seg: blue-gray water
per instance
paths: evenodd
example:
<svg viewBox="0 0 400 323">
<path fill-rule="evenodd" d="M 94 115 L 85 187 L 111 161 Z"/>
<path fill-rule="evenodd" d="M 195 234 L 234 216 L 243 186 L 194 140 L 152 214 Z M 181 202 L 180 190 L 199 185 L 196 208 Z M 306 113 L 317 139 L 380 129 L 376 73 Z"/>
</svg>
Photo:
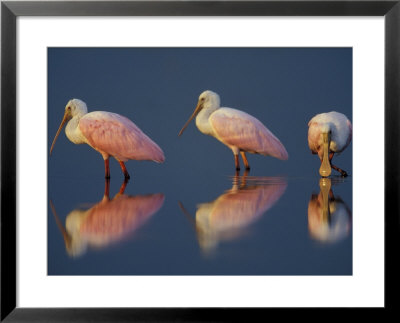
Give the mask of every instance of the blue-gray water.
<svg viewBox="0 0 400 323">
<path fill-rule="evenodd" d="M 49 48 L 48 53 L 48 149 L 62 119 L 65 106 L 70 98 L 79 98 L 87 103 L 89 111 L 102 110 L 118 113 L 128 117 L 162 148 L 166 157 L 165 163 L 129 161 L 126 165 L 132 177 L 124 191 L 132 206 L 140 209 L 140 215 L 106 217 L 93 215 L 91 221 L 84 220 L 83 212 L 70 212 L 92 208 L 103 199 L 105 184 L 102 156 L 87 145 L 75 145 L 68 141 L 64 132 L 60 135 L 48 164 L 49 209 L 48 220 L 48 274 L 53 275 L 253 275 L 352 275 L 352 179 L 352 145 L 332 160 L 351 175 L 347 179 L 332 176 L 331 218 L 322 222 L 309 214 L 320 191 L 318 170 L 320 163 L 316 156 L 310 154 L 307 142 L 307 123 L 315 114 L 334 110 L 344 113 L 352 121 L 352 48 L 79 48 Z M 180 138 L 177 134 L 195 108 L 199 94 L 208 88 L 220 94 L 222 105 L 246 111 L 259 119 L 281 140 L 289 154 L 288 162 L 257 155 L 247 155 L 252 169 L 246 177 L 241 170 L 239 178 L 235 178 L 233 153 L 214 138 L 200 134 L 193 121 Z M 214 214 L 209 222 L 199 204 L 229 199 L 243 191 L 240 202 L 248 212 L 241 213 L 229 210 L 229 216 Z M 111 158 L 110 199 L 115 196 L 123 183 L 123 176 L 117 162 Z M 72 223 L 84 223 L 92 238 L 67 235 L 65 228 L 67 215 Z M 113 234 L 94 235 L 96 219 L 103 223 L 109 221 Z M 145 211 L 144 201 L 154 198 L 161 205 L 157 210 Z M 50 206 L 51 199 L 58 216 L 54 216 Z M 120 206 L 118 197 L 110 207 Z M 268 198 L 274 194 L 274 201 L 269 203 Z M 267 211 L 257 213 L 257 208 Z"/>
</svg>

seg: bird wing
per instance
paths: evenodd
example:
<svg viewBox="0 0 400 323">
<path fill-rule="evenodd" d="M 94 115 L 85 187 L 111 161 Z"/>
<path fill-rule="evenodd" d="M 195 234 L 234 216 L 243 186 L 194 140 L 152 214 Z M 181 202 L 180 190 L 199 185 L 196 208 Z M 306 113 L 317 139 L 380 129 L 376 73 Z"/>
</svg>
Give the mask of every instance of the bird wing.
<svg viewBox="0 0 400 323">
<path fill-rule="evenodd" d="M 279 140 L 260 121 L 252 116 L 242 111 L 229 108 L 221 108 L 211 114 L 209 121 L 219 140 L 229 146 L 233 146 L 238 148 L 241 150 L 264 155 L 269 155 L 284 160 L 288 159 L 288 154 L 285 148 Z"/>
<path fill-rule="evenodd" d="M 214 203 L 209 216 L 212 226 L 221 227 L 227 226 L 230 227 L 241 227 L 250 223 L 253 222 L 273 206 L 278 201 L 285 191 L 287 186 L 286 182 L 280 183 L 271 183 L 267 185 L 263 185 L 243 188 L 236 191 L 230 191 L 220 196 Z"/>
<path fill-rule="evenodd" d="M 308 140 L 308 144 L 312 154 L 317 154 L 322 148 L 322 142 L 320 134 L 321 134 L 321 131 L 318 123 L 313 121 L 312 119 L 308 124 L 308 134 L 307 138 Z"/>
<path fill-rule="evenodd" d="M 349 130 L 349 135 L 347 139 L 346 146 L 347 147 L 350 143 L 352 139 L 352 125 L 350 121 L 350 120 L 347 119 L 346 122 L 347 125 Z"/>
<path fill-rule="evenodd" d="M 84 235 L 93 242 L 97 242 L 96 245 L 104 245 L 114 240 L 118 240 L 130 234 L 141 226 L 154 214 L 160 209 L 163 204 L 165 199 L 163 194 L 151 194 L 153 195 L 134 196 L 122 195 L 104 203 L 100 202 L 90 209 L 86 216 L 79 227 L 80 233 Z"/>
<path fill-rule="evenodd" d="M 153 160 L 157 162 L 163 162 L 165 158 L 163 153 L 159 146 L 155 143 L 145 134 L 130 120 L 120 115 L 113 113 L 101 111 L 87 113 L 80 119 L 79 128 L 90 146 L 99 151 L 100 153 L 110 155 L 121 161 L 125 161 L 129 159 L 142 160 Z"/>
</svg>

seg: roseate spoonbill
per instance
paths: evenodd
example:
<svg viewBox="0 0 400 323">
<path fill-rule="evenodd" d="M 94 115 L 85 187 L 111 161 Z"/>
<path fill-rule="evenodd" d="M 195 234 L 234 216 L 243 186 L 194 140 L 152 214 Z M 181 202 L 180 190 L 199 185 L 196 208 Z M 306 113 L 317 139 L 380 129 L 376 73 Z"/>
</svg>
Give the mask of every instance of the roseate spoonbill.
<svg viewBox="0 0 400 323">
<path fill-rule="evenodd" d="M 312 194 L 308 207 L 308 227 L 311 237 L 320 241 L 334 243 L 344 238 L 349 234 L 351 226 L 351 210 L 340 197 L 334 195 L 331 188 L 331 180 L 328 178 L 321 178 L 319 183 L 320 189 L 320 194 Z"/>
<path fill-rule="evenodd" d="M 254 223 L 266 212 L 276 204 L 286 190 L 287 183 L 285 178 L 277 177 L 253 177 L 247 178 L 245 174 L 242 178 L 234 176 L 232 188 L 221 194 L 218 198 L 211 202 L 197 205 L 196 217 L 194 219 L 179 201 L 179 206 L 184 214 L 186 215 L 195 228 L 198 241 L 201 249 L 206 253 L 214 251 L 220 241 L 232 241 L 243 235 L 250 226 Z"/>
<path fill-rule="evenodd" d="M 61 222 L 51 201 L 50 205 L 57 224 L 63 236 L 67 252 L 71 256 L 76 257 L 81 255 L 86 251 L 88 247 L 97 248 L 104 248 L 110 245 L 124 241 L 130 237 L 141 227 L 155 214 L 157 213 L 164 203 L 164 194 L 159 193 L 146 195 L 130 196 L 123 194 L 128 180 L 125 180 L 116 196 L 112 199 L 109 198 L 109 179 L 106 179 L 104 196 L 102 200 L 87 210 L 75 209 L 68 214 L 65 221 L 65 227 Z"/>
<path fill-rule="evenodd" d="M 347 177 L 347 172 L 332 164 L 331 161 L 335 153 L 340 153 L 350 144 L 352 137 L 352 124 L 344 114 L 333 111 L 331 112 L 318 114 L 311 119 L 308 124 L 308 143 L 312 154 L 318 154 L 321 161 L 319 172 L 322 177 L 328 177 L 331 173 L 331 168 L 332 168 L 339 172 L 343 177 Z"/>
<path fill-rule="evenodd" d="M 64 125 L 68 121 L 65 131 L 67 136 L 70 141 L 76 144 L 87 144 L 100 153 L 103 157 L 105 165 L 105 177 L 110 179 L 109 158 L 111 155 L 118 161 L 126 179 L 130 178 L 129 174 L 125 166 L 124 162 L 130 159 L 139 160 L 150 160 L 161 163 L 165 160 L 164 154 L 160 147 L 145 134 L 131 121 L 125 117 L 114 113 L 102 111 L 96 111 L 88 113 L 86 103 L 78 99 L 72 99 L 66 105 L 63 119 L 55 136 L 50 151 L 50 155 L 58 136 Z"/>
<path fill-rule="evenodd" d="M 285 148 L 279 140 L 256 118 L 242 111 L 225 107 L 220 107 L 220 100 L 219 95 L 211 91 L 207 90 L 200 94 L 197 106 L 189 119 L 179 133 L 179 137 L 193 118 L 196 117 L 196 126 L 202 133 L 213 136 L 231 149 L 234 155 L 236 170 L 240 170 L 239 159 L 239 152 L 241 155 L 246 169 L 249 170 L 250 168 L 245 152 L 272 156 L 282 160 L 288 160 L 288 154 Z"/>
</svg>

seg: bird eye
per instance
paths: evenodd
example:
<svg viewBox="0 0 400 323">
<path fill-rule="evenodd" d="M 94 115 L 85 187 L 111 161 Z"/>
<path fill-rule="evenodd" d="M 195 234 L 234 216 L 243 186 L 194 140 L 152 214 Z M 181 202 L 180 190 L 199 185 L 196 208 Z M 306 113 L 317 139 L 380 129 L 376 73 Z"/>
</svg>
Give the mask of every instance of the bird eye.
<svg viewBox="0 0 400 323">
<path fill-rule="evenodd" d="M 68 105 L 67 110 L 71 110 L 71 107 L 69 106 Z"/>
</svg>

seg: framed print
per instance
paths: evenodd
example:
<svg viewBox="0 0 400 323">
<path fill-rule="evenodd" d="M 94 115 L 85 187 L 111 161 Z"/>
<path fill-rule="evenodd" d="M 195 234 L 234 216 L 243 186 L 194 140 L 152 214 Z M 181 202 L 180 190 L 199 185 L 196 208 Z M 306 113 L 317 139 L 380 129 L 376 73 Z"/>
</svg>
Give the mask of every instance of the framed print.
<svg viewBox="0 0 400 323">
<path fill-rule="evenodd" d="M 1 68 L 2 207 L 1 216 L 1 319 L 7 322 L 36 320 L 65 321 L 108 320 L 114 321 L 157 320 L 235 320 L 238 312 L 247 315 L 272 308 L 370 308 L 396 310 L 392 294 L 398 285 L 393 255 L 398 253 L 398 144 L 399 24 L 400 4 L 396 1 L 124 1 L 120 2 L 2 1 Z"/>
</svg>

